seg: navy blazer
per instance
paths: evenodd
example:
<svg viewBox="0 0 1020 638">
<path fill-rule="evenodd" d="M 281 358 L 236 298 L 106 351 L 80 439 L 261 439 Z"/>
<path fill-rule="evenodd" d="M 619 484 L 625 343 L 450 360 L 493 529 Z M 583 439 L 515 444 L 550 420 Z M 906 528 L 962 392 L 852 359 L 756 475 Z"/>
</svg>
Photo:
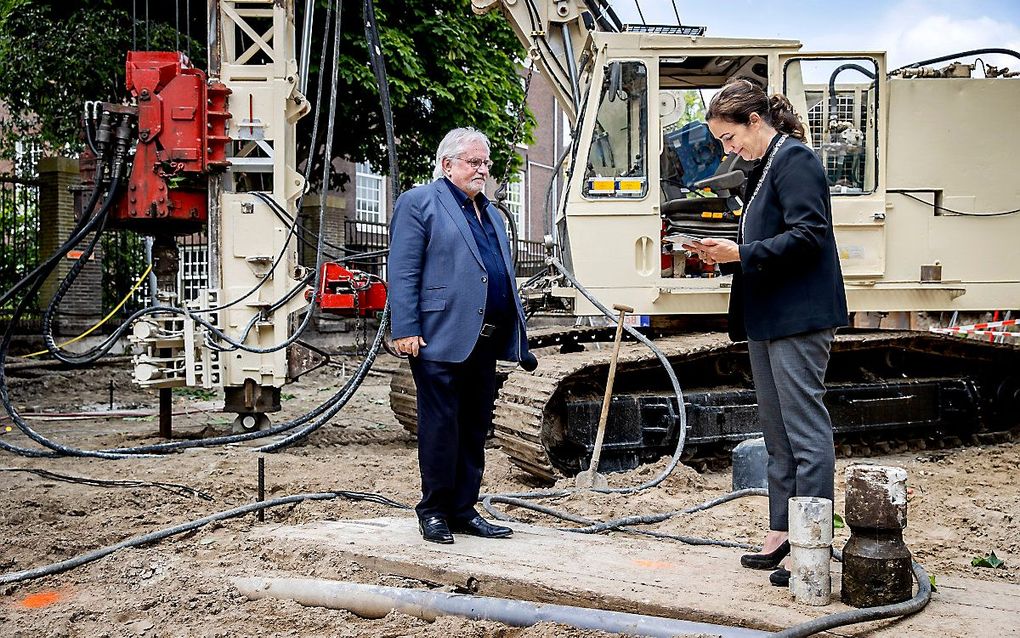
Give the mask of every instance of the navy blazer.
<svg viewBox="0 0 1020 638">
<path fill-rule="evenodd" d="M 829 190 L 824 169 L 812 149 L 791 136 L 776 153 L 764 182 L 750 206 L 745 205 L 742 237 L 738 238 L 740 264 L 727 264 L 724 272 L 734 273 L 729 306 L 729 333 L 733 340 L 770 340 L 848 324 L 847 303 L 834 235 Z M 752 171 L 745 188 L 744 201 L 748 202 L 762 174 L 766 160 L 762 159 Z M 768 157 L 779 140 L 779 134 L 771 142 L 764 158 Z"/>
<path fill-rule="evenodd" d="M 391 337 L 395 339 L 411 336 L 421 336 L 427 344 L 418 354 L 423 360 L 446 362 L 462 362 L 470 355 L 478 339 L 483 321 L 488 288 L 485 269 L 475 239 L 459 204 L 441 178 L 431 183 L 411 189 L 398 198 L 390 225 L 390 249 L 388 261 L 388 291 L 392 315 Z M 519 362 L 528 351 L 523 307 L 515 290 L 513 294 L 517 320 L 512 335 L 499 359 Z M 502 256 L 513 288 L 515 277 L 505 225 L 495 207 L 490 204 L 485 210 L 499 238 Z"/>
</svg>

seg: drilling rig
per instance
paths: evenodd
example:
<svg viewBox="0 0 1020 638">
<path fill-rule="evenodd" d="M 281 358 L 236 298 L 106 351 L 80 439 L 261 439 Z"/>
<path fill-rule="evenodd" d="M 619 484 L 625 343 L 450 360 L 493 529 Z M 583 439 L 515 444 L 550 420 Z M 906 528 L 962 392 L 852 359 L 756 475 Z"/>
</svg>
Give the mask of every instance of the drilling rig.
<svg viewBox="0 0 1020 638">
<path fill-rule="evenodd" d="M 550 231 L 551 260 L 566 267 L 530 280 L 521 291 L 530 313 L 580 317 L 600 314 L 598 308 L 563 271 L 605 304 L 620 303 L 636 308 L 684 387 L 684 406 L 679 406 L 655 358 L 640 345 L 624 349 L 617 373 L 600 469 L 625 470 L 668 454 L 677 445 L 681 412 L 685 413 L 689 453 L 731 445 L 760 432 L 745 343 L 731 343 L 720 330 L 727 308 L 730 280 L 668 240 L 671 235 L 736 238 L 744 173 L 738 159 L 725 157 L 703 122 L 678 123 L 672 112 L 686 94 L 715 90 L 736 77 L 787 96 L 804 120 L 809 140 L 829 177 L 835 233 L 851 313 L 971 313 L 1020 308 L 1020 255 L 1012 245 L 1020 233 L 1020 216 L 1009 153 L 1020 137 L 1007 123 L 1020 97 L 1018 74 L 985 64 L 983 77 L 955 54 L 890 71 L 883 52 L 806 53 L 798 41 L 706 37 L 702 27 L 622 24 L 604 0 L 471 0 L 475 13 L 502 12 L 573 123 L 573 144 L 564 164 L 564 186 Z M 839 442 L 874 434 L 884 439 L 926 437 L 952 441 L 982 433 L 1003 433 L 1014 426 L 1020 401 L 1019 350 L 1011 345 L 955 339 L 918 331 L 850 330 L 836 336 L 827 381 L 827 401 Z M 517 466 L 547 481 L 583 470 L 592 450 L 609 354 L 583 348 L 583 343 L 607 339 L 606 330 L 576 328 L 533 335 L 530 344 L 542 354 L 537 372 L 509 371 L 496 401 L 495 436 Z M 406 428 L 414 430 L 413 387 L 400 374 L 393 381 L 390 404 Z"/>
<path fill-rule="evenodd" d="M 364 317 L 385 308 L 384 284 L 332 261 L 305 267 L 299 261 L 298 202 L 306 189 L 306 176 L 296 171 L 296 123 L 312 109 L 303 92 L 311 22 L 308 14 L 303 68 L 296 61 L 294 0 L 211 0 L 209 16 L 209 72 L 196 69 L 182 52 L 130 51 L 126 60 L 126 100 L 122 103 L 90 103 L 86 109 L 86 130 L 90 148 L 82 162 L 83 181 L 97 194 L 106 191 L 105 229 L 143 234 L 151 240 L 152 269 L 151 306 L 132 317 L 129 339 L 135 347 L 134 378 L 141 387 L 159 389 L 163 413 L 173 387 L 223 388 L 225 412 L 235 413 L 234 431 L 264 430 L 270 426 L 269 414 L 281 410 L 281 387 L 308 369 L 310 356 L 297 339 L 314 307 L 345 316 Z M 205 231 L 208 250 L 208 283 L 196 298 L 187 300 L 178 288 L 178 236 Z"/>
</svg>

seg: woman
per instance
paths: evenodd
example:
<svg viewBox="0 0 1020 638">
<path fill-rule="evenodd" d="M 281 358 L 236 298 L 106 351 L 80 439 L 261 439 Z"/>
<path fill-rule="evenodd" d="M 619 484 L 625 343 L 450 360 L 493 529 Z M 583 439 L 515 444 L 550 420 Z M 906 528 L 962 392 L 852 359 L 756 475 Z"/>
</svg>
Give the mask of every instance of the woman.
<svg viewBox="0 0 1020 638">
<path fill-rule="evenodd" d="M 741 564 L 752 569 L 775 569 L 788 554 L 788 499 L 797 495 L 833 499 L 835 462 L 831 421 L 823 402 L 824 378 L 835 328 L 848 324 L 846 300 L 834 237 L 828 186 L 824 169 L 812 150 L 804 144 L 804 127 L 784 95 L 767 96 L 763 90 L 744 79 L 728 84 L 712 100 L 705 118 L 713 135 L 721 141 L 726 151 L 757 162 L 747 179 L 737 241 L 710 237 L 687 249 L 696 250 L 707 264 L 719 263 L 724 273 L 733 273 L 729 312 L 730 335 L 735 341 L 747 339 L 761 422 L 768 454 L 769 526 L 761 554 L 743 555 Z M 773 585 L 788 585 L 789 571 L 781 567 L 769 576 Z"/>
</svg>

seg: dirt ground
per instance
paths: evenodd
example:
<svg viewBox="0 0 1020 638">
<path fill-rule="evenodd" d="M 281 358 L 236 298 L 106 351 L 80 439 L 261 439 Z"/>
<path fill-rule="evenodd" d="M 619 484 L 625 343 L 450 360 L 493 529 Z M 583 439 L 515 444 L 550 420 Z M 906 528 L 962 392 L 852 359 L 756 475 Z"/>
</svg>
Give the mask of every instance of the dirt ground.
<svg viewBox="0 0 1020 638">
<path fill-rule="evenodd" d="M 430 623 L 395 613 L 381 620 L 363 620 L 347 612 L 305 608 L 285 601 L 246 601 L 228 584 L 231 576 L 291 575 L 407 587 L 430 585 L 379 572 L 311 549 L 298 555 L 285 555 L 251 538 L 256 516 L 247 515 L 140 548 L 124 550 L 67 572 L 0 588 L 0 634 L 10 637 L 233 636 L 429 637 L 546 638 L 607 636 L 544 623 L 527 629 L 447 617 Z M 0 572 L 9 573 L 56 562 L 136 536 L 252 502 L 256 495 L 256 456 L 248 444 L 195 450 L 158 459 L 101 460 L 85 458 L 31 459 L 0 452 L 0 468 L 33 468 L 96 479 L 132 479 L 182 484 L 212 496 L 212 501 L 152 487 L 104 487 L 65 482 L 21 471 L 0 471 Z M 906 468 L 912 493 L 905 539 L 916 557 L 935 578 L 952 575 L 1020 583 L 1020 445 L 1016 442 L 875 456 L 866 460 Z M 375 372 L 341 413 L 302 444 L 265 457 L 267 497 L 336 490 L 374 492 L 412 506 L 419 495 L 415 440 L 400 428 L 388 409 L 388 373 Z M 156 396 L 133 388 L 126 365 L 80 372 L 52 371 L 11 379 L 11 398 L 26 413 L 108 410 L 112 381 L 114 410 L 155 411 Z M 556 507 L 597 519 L 681 509 L 729 491 L 729 471 L 702 473 L 681 466 L 660 486 L 633 496 L 575 496 L 556 502 Z M 33 428 L 65 444 L 93 449 L 156 442 L 156 417 L 138 416 L 64 419 L 32 418 Z M 667 533 L 757 543 L 764 536 L 767 510 L 764 498 L 748 498 L 651 527 Z M 294 524 L 316 520 L 402 515 L 387 507 L 337 499 L 275 508 L 266 512 L 266 521 Z M 175 432 L 180 436 L 228 432 L 230 419 L 217 411 L 220 399 L 195 392 L 175 394 Z M 339 370 L 326 368 L 284 389 L 284 413 L 275 420 L 303 413 L 330 395 L 344 380 Z M 488 450 L 484 492 L 512 492 L 541 488 L 495 448 Z M 614 486 L 642 483 L 664 467 L 667 460 L 612 478 Z M 971 558 L 993 552 L 1006 563 L 1004 569 L 971 567 Z M 4 433 L 10 419 L 3 419 L 0 434 L 10 444 L 27 445 L 27 439 L 17 429 Z M 510 511 L 522 521 L 557 526 L 558 521 L 525 511 Z M 841 494 L 843 470 L 851 460 L 839 459 L 837 493 Z M 382 358 L 376 369 L 396 369 L 395 359 Z M 662 541 L 663 556 L 675 550 L 674 542 Z M 848 530 L 837 530 L 837 547 L 848 538 Z"/>
</svg>

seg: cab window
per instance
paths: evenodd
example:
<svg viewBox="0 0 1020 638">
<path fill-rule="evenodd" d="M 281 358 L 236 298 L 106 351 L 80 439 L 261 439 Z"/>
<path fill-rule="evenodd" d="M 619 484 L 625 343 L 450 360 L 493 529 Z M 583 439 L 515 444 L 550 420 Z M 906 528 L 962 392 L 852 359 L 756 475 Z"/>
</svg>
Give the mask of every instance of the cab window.
<svg viewBox="0 0 1020 638">
<path fill-rule="evenodd" d="M 877 187 L 878 138 L 875 125 L 878 100 L 876 61 L 870 58 L 810 59 L 802 58 L 789 61 L 785 70 L 786 90 L 803 97 L 810 143 L 825 168 L 830 191 L 834 195 L 853 195 L 873 192 Z"/>
<path fill-rule="evenodd" d="M 583 195 L 594 198 L 635 199 L 644 197 L 648 191 L 647 139 L 648 131 L 648 112 L 647 101 L 648 87 L 646 66 L 640 61 L 614 61 L 606 66 L 602 84 L 600 100 L 586 164 Z"/>
</svg>

